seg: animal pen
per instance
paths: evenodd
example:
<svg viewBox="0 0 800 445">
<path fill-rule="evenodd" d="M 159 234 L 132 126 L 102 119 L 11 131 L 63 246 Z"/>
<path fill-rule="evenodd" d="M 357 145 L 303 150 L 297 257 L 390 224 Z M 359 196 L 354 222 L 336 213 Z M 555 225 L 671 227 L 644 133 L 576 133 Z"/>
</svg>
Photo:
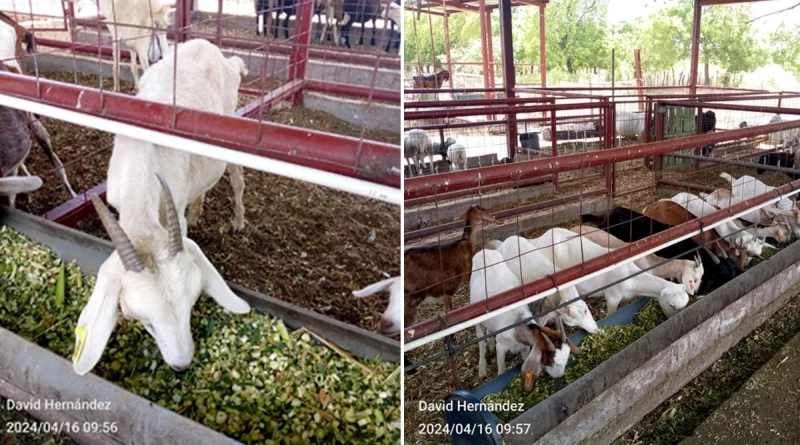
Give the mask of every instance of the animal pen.
<svg viewBox="0 0 800 445">
<path fill-rule="evenodd" d="M 400 174 L 399 155 L 400 89 L 399 55 L 384 50 L 384 42 L 392 36 L 389 23 L 378 19 L 377 44 L 350 48 L 319 42 L 314 1 L 296 1 L 293 21 L 275 37 L 255 34 L 276 27 L 271 14 L 260 24 L 252 6 L 226 0 L 213 3 L 213 11 L 196 7 L 189 0 L 176 3 L 169 26 L 134 26 L 123 20 L 76 12 L 77 4 L 67 1 L 0 2 L 0 11 L 27 28 L 36 39 L 36 50 L 19 60 L 23 74 L 0 70 L 0 106 L 27 111 L 43 122 L 77 195 L 71 196 L 61 185 L 57 169 L 34 147 L 24 166 L 44 180 L 43 189 L 17 198 L 15 211 L 0 204 L 0 238 L 34 243 L 25 252 L 52 251 L 56 263 L 75 262 L 80 270 L 67 269 L 67 302 L 76 284 L 90 279 L 113 250 L 89 197 L 95 193 L 105 202 L 106 174 L 116 134 L 246 167 L 244 230 L 231 232 L 229 190 L 220 185 L 209 191 L 201 220 L 187 233 L 203 249 L 237 295 L 266 316 L 252 315 L 252 322 L 277 326 L 276 339 L 295 352 L 299 369 L 303 345 L 310 338 L 309 349 L 302 353 L 303 369 L 307 353 L 322 360 L 344 360 L 343 370 L 359 370 L 363 406 L 336 399 L 342 394 L 302 394 L 284 379 L 284 402 L 312 404 L 303 428 L 281 434 L 324 439 L 359 443 L 366 438 L 396 442 L 399 432 L 389 424 L 399 419 L 399 342 L 373 332 L 387 299 L 356 300 L 350 292 L 391 275 L 399 275 Z M 0 327 L 2 347 L 0 395 L 14 400 L 35 399 L 106 400 L 114 409 L 107 411 L 72 411 L 30 410 L 41 421 L 80 425 L 114 423 L 115 430 L 61 429 L 83 443 L 169 442 L 178 444 L 257 442 L 279 432 L 272 425 L 246 424 L 247 432 L 241 432 L 242 413 L 228 406 L 214 417 L 174 401 L 187 394 L 148 400 L 144 391 L 120 385 L 127 361 L 124 357 L 102 362 L 96 375 L 77 376 L 62 349 L 45 350 L 45 337 L 25 338 Z M 161 33 L 173 45 L 201 38 L 218 46 L 226 57 L 239 56 L 250 73 L 242 78 L 235 115 L 219 115 L 135 97 L 136 88 L 128 63 L 135 40 L 121 41 L 120 92 L 113 92 L 112 42 L 107 27 L 138 29 L 149 43 L 147 58 Z M 248 382 L 240 382 L 243 393 L 225 395 L 226 403 L 247 404 Z M 217 335 L 230 320 L 221 318 L 205 326 L 204 337 Z M 58 321 L 47 331 L 60 332 L 78 318 Z M 180 67 L 179 51 L 162 52 Z M 153 349 L 152 337 L 144 336 L 140 347 Z M 368 418 L 363 413 L 368 407 L 377 413 Z M 336 404 L 342 412 L 326 411 Z"/>
<path fill-rule="evenodd" d="M 410 271 L 409 254 L 429 254 L 433 264 L 448 264 L 457 244 L 475 240 L 471 268 L 457 271 L 440 268 L 435 279 L 405 276 L 419 283 L 418 295 L 443 296 L 443 306 L 421 304 L 404 328 L 406 441 L 418 443 L 538 443 L 612 443 L 782 307 L 797 292 L 799 251 L 775 226 L 757 228 L 739 220 L 795 198 L 800 184 L 792 156 L 800 141 L 800 96 L 797 92 L 704 87 L 696 84 L 700 7 L 724 2 L 697 0 L 692 79 L 688 85 L 652 87 L 548 87 L 543 73 L 541 86 L 515 85 L 510 8 L 520 3 L 544 8 L 547 2 L 502 0 L 495 6 L 483 1 L 423 2 L 422 13 L 444 14 L 477 12 L 482 15 L 482 33 L 492 9 L 499 9 L 503 85 L 486 84 L 482 87 L 447 88 L 447 80 L 438 88 L 405 87 L 405 130 L 421 129 L 434 144 L 430 164 L 426 158 L 421 169 L 406 166 L 404 180 L 406 269 Z M 536 319 L 540 325 L 557 315 L 568 323 L 579 300 L 586 302 L 600 332 L 589 336 L 577 324 L 564 330 L 584 354 L 572 358 L 562 377 L 541 376 L 530 393 L 526 363 L 495 375 L 490 365 L 487 378 L 478 374 L 478 342 L 513 335 Z M 689 300 L 669 319 L 661 311 L 672 311 L 663 294 L 636 300 L 612 313 L 591 295 L 644 283 L 642 277 L 677 260 L 704 266 L 703 281 L 682 281 Z M 580 253 L 569 264 L 527 263 L 525 257 L 542 254 L 552 262 L 560 248 L 578 241 Z M 448 138 L 466 148 L 466 168 L 459 166 L 446 148 Z M 505 287 L 491 289 L 492 278 L 504 264 L 513 273 Z M 664 224 L 655 208 L 671 206 L 687 215 Z M 472 206 L 481 206 L 491 217 L 478 222 L 463 213 Z M 491 328 L 493 318 L 518 314 L 502 329 Z M 586 248 L 590 238 L 598 245 L 616 247 L 601 254 Z M 681 287 L 661 279 L 659 287 L 681 293 Z M 797 234 L 797 221 L 782 220 L 786 228 Z M 490 260 L 491 250 L 500 250 L 503 260 Z M 728 195 L 711 206 L 705 199 Z M 575 298 L 564 298 L 570 289 L 578 289 Z M 659 259 L 639 267 L 644 258 Z M 553 338 L 555 351 L 564 344 Z M 699 203 L 704 211 L 689 213 Z M 749 238 L 754 244 L 735 246 Z"/>
</svg>

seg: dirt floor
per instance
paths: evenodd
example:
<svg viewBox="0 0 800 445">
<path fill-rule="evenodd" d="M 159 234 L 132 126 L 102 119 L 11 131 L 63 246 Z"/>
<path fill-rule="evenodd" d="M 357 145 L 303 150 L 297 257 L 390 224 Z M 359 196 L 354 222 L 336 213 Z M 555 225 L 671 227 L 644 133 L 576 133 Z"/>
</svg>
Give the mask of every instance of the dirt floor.
<svg viewBox="0 0 800 445">
<path fill-rule="evenodd" d="M 791 340 L 765 365 L 760 369 L 743 385 L 742 389 L 712 413 L 712 415 L 695 430 L 692 436 L 681 442 L 682 445 L 747 445 L 764 441 L 774 445 L 795 445 L 800 443 L 800 431 L 797 427 L 797 421 L 800 417 L 800 404 L 797 399 L 800 395 L 800 366 L 800 334 Z"/>
<path fill-rule="evenodd" d="M 232 190 L 226 177 L 207 194 L 203 215 L 197 227 L 191 227 L 188 235 L 199 244 L 212 262 L 227 280 L 319 312 L 347 323 L 373 330 L 388 301 L 388 294 L 366 299 L 355 299 L 350 292 L 390 276 L 400 275 L 400 213 L 398 207 L 271 174 L 245 169 L 245 210 L 246 227 L 241 233 L 232 233 L 230 223 L 233 207 Z M 65 164 L 74 161 L 66 170 L 76 192 L 81 192 L 105 180 L 113 143 L 111 134 L 49 119 L 44 123 L 53 138 L 53 146 Z M 281 109 L 266 114 L 268 120 L 359 137 L 361 130 L 324 113 L 303 109 Z M 68 200 L 69 196 L 53 175 L 44 175 L 45 184 L 43 190 L 18 198 L 17 207 L 32 214 L 41 214 Z M 53 169 L 39 149 L 34 148 L 27 164 L 33 174 L 41 174 Z M 75 228 L 97 236 L 106 237 L 99 220 L 93 216 L 80 222 Z M 399 135 L 384 132 L 368 133 L 386 142 L 399 143 Z M 63 74 L 45 74 L 49 78 L 74 83 L 73 73 Z M 82 76 L 77 80 L 84 85 L 97 85 L 96 76 Z M 125 92 L 132 92 L 132 85 L 124 84 Z M 240 104 L 253 98 L 240 99 Z"/>
<path fill-rule="evenodd" d="M 449 443 L 447 436 L 419 435 L 419 425 L 427 423 L 442 423 L 441 413 L 419 411 L 417 407 L 420 400 L 431 402 L 440 401 L 456 388 L 471 390 L 487 380 L 478 378 L 477 371 L 478 354 L 477 346 L 473 345 L 452 359 L 439 359 L 418 369 L 415 374 L 406 374 L 405 387 L 406 402 L 405 413 L 406 443 L 435 444 Z M 753 168 L 722 166 L 698 172 L 686 171 L 667 171 L 664 177 L 686 182 L 722 188 L 728 183 L 718 176 L 720 172 L 725 171 L 736 177 L 747 174 L 755 176 L 768 185 L 778 186 L 788 182 L 788 176 L 778 172 L 769 172 L 757 176 Z M 604 177 L 580 181 L 582 177 L 601 172 L 600 167 L 561 175 L 559 192 L 491 208 L 491 213 L 531 203 L 539 202 L 596 189 L 604 186 Z M 645 168 L 642 160 L 616 164 L 617 192 L 622 193 L 653 183 L 653 172 Z M 673 196 L 679 190 L 657 190 L 653 188 L 615 198 L 615 204 L 641 211 L 645 206 L 662 198 Z M 446 351 L 443 342 L 439 341 L 410 352 L 406 357 L 413 362 L 418 362 L 428 357 Z M 436 305 L 421 305 L 415 320 L 420 321 L 440 316 L 442 309 Z M 605 301 L 601 298 L 587 299 L 592 315 L 598 320 L 605 317 Z M 469 303 L 469 287 L 465 284 L 453 298 L 454 309 Z M 474 330 L 468 329 L 455 335 L 455 346 L 474 339 Z M 623 443 L 627 445 L 677 443 L 657 440 L 654 434 L 650 440 L 641 441 L 634 439 Z M 489 378 L 496 376 L 496 365 L 493 354 L 487 354 Z M 548 230 L 550 226 L 537 228 L 520 235 L 531 238 L 537 237 Z M 557 223 L 558 227 L 569 227 L 579 224 L 579 219 Z M 507 366 L 512 368 L 521 361 L 517 355 L 513 359 L 509 356 Z M 458 381 L 453 377 L 457 373 Z"/>
</svg>

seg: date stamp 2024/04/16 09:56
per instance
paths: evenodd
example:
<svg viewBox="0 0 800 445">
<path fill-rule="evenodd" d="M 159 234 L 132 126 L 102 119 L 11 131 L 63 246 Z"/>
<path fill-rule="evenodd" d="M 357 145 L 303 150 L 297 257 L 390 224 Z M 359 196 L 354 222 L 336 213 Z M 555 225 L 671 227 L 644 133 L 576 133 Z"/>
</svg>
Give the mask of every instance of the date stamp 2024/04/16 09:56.
<svg viewBox="0 0 800 445">
<path fill-rule="evenodd" d="M 100 433 L 105 434 L 109 433 L 113 434 L 119 429 L 116 421 L 38 420 L 29 416 L 15 415 L 24 411 L 31 412 L 37 412 L 58 411 L 62 413 L 68 412 L 91 411 L 112 411 L 111 402 L 96 400 L 70 400 L 66 401 L 49 399 L 36 399 L 20 400 L 6 399 L 0 408 L 0 412 L 2 421 L 0 425 L 0 437 L 23 434 L 71 434 L 82 433 L 87 434 Z"/>
</svg>

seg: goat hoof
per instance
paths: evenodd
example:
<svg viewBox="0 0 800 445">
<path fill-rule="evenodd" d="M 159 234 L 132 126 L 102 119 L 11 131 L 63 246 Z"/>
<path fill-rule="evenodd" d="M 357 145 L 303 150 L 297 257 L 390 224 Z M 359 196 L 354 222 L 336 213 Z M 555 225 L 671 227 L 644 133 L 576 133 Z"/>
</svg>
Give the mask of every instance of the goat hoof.
<svg viewBox="0 0 800 445">
<path fill-rule="evenodd" d="M 231 228 L 233 232 L 239 232 L 243 230 L 245 226 L 244 220 L 239 221 L 235 219 L 232 223 Z"/>
</svg>

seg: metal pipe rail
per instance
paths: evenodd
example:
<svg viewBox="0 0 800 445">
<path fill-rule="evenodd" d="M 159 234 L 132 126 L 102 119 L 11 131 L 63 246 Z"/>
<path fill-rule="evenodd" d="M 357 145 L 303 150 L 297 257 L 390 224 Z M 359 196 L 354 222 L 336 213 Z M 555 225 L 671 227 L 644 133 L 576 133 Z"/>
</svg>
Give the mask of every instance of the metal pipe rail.
<svg viewBox="0 0 800 445">
<path fill-rule="evenodd" d="M 404 113 L 404 120 L 408 121 L 410 120 L 446 118 L 500 114 L 537 113 L 543 112 L 605 108 L 609 105 L 601 103 L 583 103 L 563 104 L 496 107 L 479 108 L 459 109 L 430 110 L 426 111 L 409 111 Z"/>
<path fill-rule="evenodd" d="M 509 105 L 531 103 L 554 103 L 556 98 L 528 97 L 526 98 L 509 98 L 487 99 L 461 100 L 427 101 L 408 101 L 403 104 L 405 109 L 414 108 L 433 108 L 456 107 L 484 106 L 497 105 Z"/>
<path fill-rule="evenodd" d="M 203 143 L 221 145 L 230 150 L 257 155 L 261 157 L 309 168 L 359 180 L 363 189 L 359 193 L 394 202 L 392 197 L 401 186 L 401 170 L 398 146 L 305 129 L 175 107 L 168 104 L 150 102 L 133 96 L 113 93 L 9 73 L 0 73 L 0 98 L 4 105 L 11 106 L 15 96 L 36 101 L 35 105 L 59 106 L 64 112 L 77 113 L 111 123 L 124 123 Z"/>
<path fill-rule="evenodd" d="M 646 143 L 633 146 L 612 148 L 588 153 L 581 153 L 559 156 L 556 162 L 551 158 L 481 168 L 406 179 L 404 183 L 404 199 L 407 200 L 481 186 L 515 181 L 521 177 L 528 178 L 553 174 L 561 172 L 601 166 L 618 162 L 633 160 L 726 141 L 796 128 L 800 128 L 800 120 L 796 120 L 732 130 L 716 133 L 710 133 L 682 138 Z"/>
<path fill-rule="evenodd" d="M 750 212 L 772 204 L 780 199 L 800 193 L 800 179 L 729 207 L 673 227 L 640 240 L 621 248 L 522 286 L 486 299 L 478 303 L 473 303 L 446 313 L 444 317 L 426 320 L 404 329 L 405 340 L 404 351 L 409 351 L 475 325 L 500 313 L 508 311 L 555 292 L 560 288 L 574 286 L 589 279 L 686 239 Z"/>
<path fill-rule="evenodd" d="M 676 158 L 708 162 L 736 166 L 762 169 L 765 170 L 782 172 L 791 174 L 795 174 L 800 178 L 800 169 L 782 167 L 764 164 L 760 164 L 755 162 L 748 162 L 731 159 L 720 158 L 683 154 L 672 153 L 663 156 L 668 156 Z"/>
<path fill-rule="evenodd" d="M 679 106 L 693 108 L 701 107 L 706 108 L 711 108 L 723 110 L 757 112 L 764 113 L 779 114 L 800 115 L 800 108 L 792 108 L 744 105 L 710 102 L 677 101 L 669 100 L 667 101 L 657 101 L 658 105 L 669 106 Z"/>
</svg>

